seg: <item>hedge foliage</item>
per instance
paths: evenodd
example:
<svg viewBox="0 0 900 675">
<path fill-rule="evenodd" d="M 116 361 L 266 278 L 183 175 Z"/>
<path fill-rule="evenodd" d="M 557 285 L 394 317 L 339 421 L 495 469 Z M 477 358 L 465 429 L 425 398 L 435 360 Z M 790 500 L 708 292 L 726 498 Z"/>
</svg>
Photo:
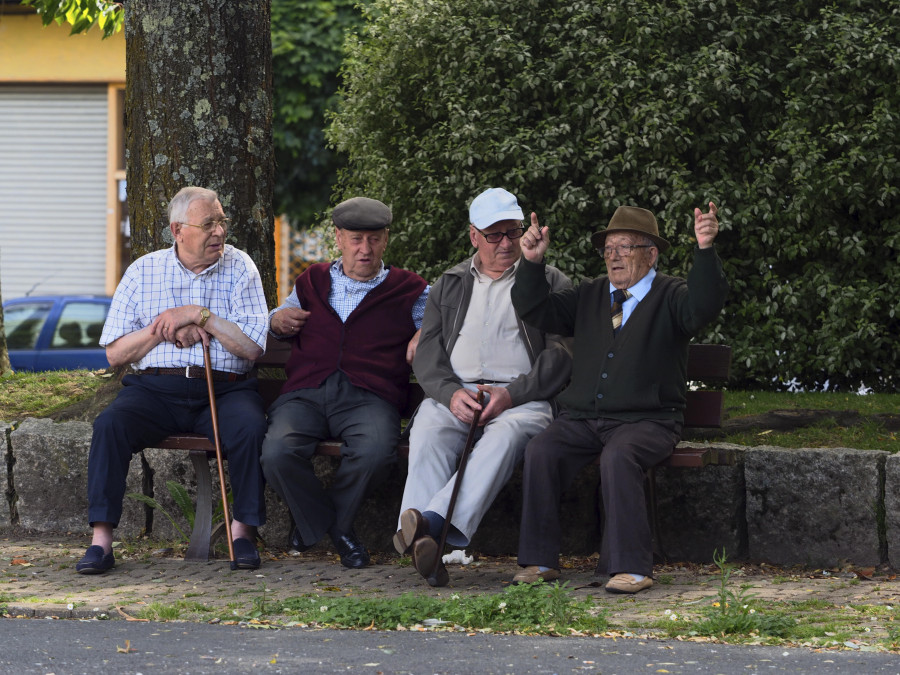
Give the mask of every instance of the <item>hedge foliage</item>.
<svg viewBox="0 0 900 675">
<path fill-rule="evenodd" d="M 735 386 L 856 389 L 861 383 L 876 390 L 897 391 L 900 252 L 900 86 L 900 5 L 879 0 L 706 0 L 552 0 L 376 0 L 368 9 L 365 33 L 349 41 L 342 106 L 328 130 L 329 140 L 349 159 L 335 197 L 364 193 L 392 204 L 395 215 L 389 260 L 432 277 L 471 252 L 466 237 L 467 203 L 485 187 L 505 186 L 552 228 L 553 262 L 576 279 L 603 273 L 602 260 L 589 247 L 588 234 L 605 226 L 617 205 L 632 204 L 652 209 L 674 250 L 661 260 L 662 270 L 684 275 L 691 257 L 692 209 L 715 200 L 723 226 L 717 245 L 733 289 L 724 314 L 702 339 L 733 345 Z"/>
</svg>

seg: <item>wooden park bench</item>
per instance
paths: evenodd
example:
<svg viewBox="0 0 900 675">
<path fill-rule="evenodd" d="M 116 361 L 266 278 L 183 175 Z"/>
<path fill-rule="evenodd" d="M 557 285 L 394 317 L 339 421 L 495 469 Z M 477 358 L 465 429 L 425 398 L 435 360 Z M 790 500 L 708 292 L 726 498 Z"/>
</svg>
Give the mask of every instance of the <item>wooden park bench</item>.
<svg viewBox="0 0 900 675">
<path fill-rule="evenodd" d="M 204 561 L 209 560 L 212 529 L 212 512 L 213 492 L 210 459 L 215 459 L 215 445 L 208 439 L 200 434 L 184 433 L 166 437 L 156 448 L 188 451 L 195 472 L 197 483 L 195 518 L 185 560 Z M 259 391 L 267 407 L 278 397 L 285 378 L 284 370 L 290 351 L 290 341 L 279 341 L 269 337 L 266 352 L 256 363 Z M 691 345 L 688 363 L 688 380 L 698 382 L 721 382 L 727 379 L 730 369 L 731 347 L 717 345 Z M 697 390 L 688 392 L 685 427 L 720 427 L 723 415 L 723 392 L 719 390 Z M 733 457 L 718 453 L 713 447 L 677 447 L 671 456 L 658 466 L 698 468 L 712 464 L 730 464 L 734 462 Z M 655 541 L 658 542 L 656 509 L 655 470 L 648 473 L 648 499 Z M 407 405 L 402 417 L 408 419 L 424 397 L 421 386 L 411 381 Z M 339 439 L 329 439 L 318 443 L 316 455 L 339 457 L 342 443 Z M 404 439 L 397 446 L 398 457 L 407 458 L 409 453 L 409 442 Z"/>
</svg>

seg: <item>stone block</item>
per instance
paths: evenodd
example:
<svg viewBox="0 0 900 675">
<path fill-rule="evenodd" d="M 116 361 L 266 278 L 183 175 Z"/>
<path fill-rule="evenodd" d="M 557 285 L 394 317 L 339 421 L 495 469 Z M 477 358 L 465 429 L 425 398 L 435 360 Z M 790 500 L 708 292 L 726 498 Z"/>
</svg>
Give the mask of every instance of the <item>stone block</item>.
<svg viewBox="0 0 900 675">
<path fill-rule="evenodd" d="M 13 459 L 12 469 L 15 509 L 18 515 L 18 523 L 21 527 L 38 531 L 88 531 L 87 466 L 92 431 L 91 424 L 86 422 L 72 422 L 56 423 L 48 419 L 27 418 L 9 435 Z M 128 503 L 123 504 L 129 518 L 134 518 L 132 511 L 139 511 Z M 134 479 L 131 470 L 129 478 Z"/>
<path fill-rule="evenodd" d="M 749 449 L 745 454 L 746 510 L 749 556 L 751 560 L 782 564 L 803 564 L 811 566 L 832 567 L 849 562 L 859 565 L 877 565 L 880 561 L 880 552 L 877 511 L 880 500 L 880 482 L 887 453 L 846 449 L 787 449 L 763 446 Z"/>
<path fill-rule="evenodd" d="M 885 532 L 887 561 L 893 569 L 900 569 L 900 454 L 892 454 L 886 458 L 885 467 Z"/>
<path fill-rule="evenodd" d="M 657 469 L 657 511 L 661 547 L 669 561 L 712 562 L 714 550 L 725 551 L 730 560 L 741 559 L 746 556 L 746 534 L 744 504 L 744 486 L 743 463 L 732 466 L 707 466 L 700 469 L 690 469 L 674 467 L 661 467 Z"/>
</svg>

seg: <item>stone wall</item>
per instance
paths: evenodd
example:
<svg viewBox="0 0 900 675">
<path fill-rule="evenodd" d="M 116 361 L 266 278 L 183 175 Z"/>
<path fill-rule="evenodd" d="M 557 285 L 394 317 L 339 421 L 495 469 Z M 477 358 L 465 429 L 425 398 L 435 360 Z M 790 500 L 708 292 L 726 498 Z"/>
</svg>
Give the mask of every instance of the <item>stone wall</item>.
<svg viewBox="0 0 900 675">
<path fill-rule="evenodd" d="M 884 564 L 900 569 L 900 454 L 849 449 L 787 449 L 764 446 L 749 448 L 721 444 L 722 456 L 737 457 L 736 464 L 699 469 L 659 468 L 656 481 L 661 545 L 671 560 L 710 562 L 715 549 L 726 549 L 729 558 L 774 564 L 831 567 L 848 563 L 866 566 Z M 0 423 L 4 433 L 5 500 L 0 505 L 0 530 L 18 527 L 40 532 L 81 531 L 87 535 L 86 471 L 91 429 L 88 423 L 28 419 L 15 427 Z M 127 492 L 151 495 L 186 533 L 190 530 L 168 488 L 169 481 L 184 486 L 192 497 L 197 485 L 186 453 L 149 449 L 133 458 Z M 590 466 L 564 496 L 561 508 L 564 553 L 587 554 L 599 549 L 598 473 Z M 521 471 L 517 472 L 489 510 L 470 548 L 486 554 L 516 554 L 521 492 Z M 402 459 L 386 483 L 376 490 L 358 516 L 357 531 L 371 549 L 390 551 L 407 464 Z M 128 497 L 117 536 L 126 538 L 148 533 L 163 540 L 177 537 L 177 530 L 164 514 Z M 291 526 L 288 511 L 271 490 L 267 490 L 268 523 L 260 532 L 269 545 L 284 546 Z M 332 458 L 316 458 L 317 473 L 327 483 L 339 460 Z M 219 487 L 213 470 L 215 495 Z"/>
</svg>

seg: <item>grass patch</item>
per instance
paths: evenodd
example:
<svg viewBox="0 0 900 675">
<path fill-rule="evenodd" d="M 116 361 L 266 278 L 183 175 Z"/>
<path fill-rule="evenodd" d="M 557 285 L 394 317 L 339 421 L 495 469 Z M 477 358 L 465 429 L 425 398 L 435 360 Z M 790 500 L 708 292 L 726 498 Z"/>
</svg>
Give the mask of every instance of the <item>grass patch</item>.
<svg viewBox="0 0 900 675">
<path fill-rule="evenodd" d="M 189 618 L 194 618 L 198 615 L 208 615 L 216 610 L 211 609 L 199 602 L 187 600 L 178 600 L 172 603 L 164 603 L 154 602 L 149 604 L 138 612 L 136 616 L 139 618 L 155 621 L 171 621 Z"/>
<path fill-rule="evenodd" d="M 576 600 L 565 585 L 538 583 L 511 586 L 499 594 L 471 596 L 452 595 L 445 599 L 409 593 L 393 598 L 327 597 L 308 595 L 288 599 L 278 605 L 278 612 L 297 622 L 340 628 L 372 628 L 389 630 L 417 625 L 536 634 L 568 634 L 572 631 L 595 634 L 607 629 L 606 615 L 594 605 L 592 598 Z"/>
<path fill-rule="evenodd" d="M 22 420 L 26 417 L 46 417 L 79 401 L 89 398 L 113 376 L 103 371 L 76 370 L 76 371 L 19 372 L 5 374 L 0 381 L 0 410 L 4 410 L 4 419 L 8 421 Z"/>
</svg>

